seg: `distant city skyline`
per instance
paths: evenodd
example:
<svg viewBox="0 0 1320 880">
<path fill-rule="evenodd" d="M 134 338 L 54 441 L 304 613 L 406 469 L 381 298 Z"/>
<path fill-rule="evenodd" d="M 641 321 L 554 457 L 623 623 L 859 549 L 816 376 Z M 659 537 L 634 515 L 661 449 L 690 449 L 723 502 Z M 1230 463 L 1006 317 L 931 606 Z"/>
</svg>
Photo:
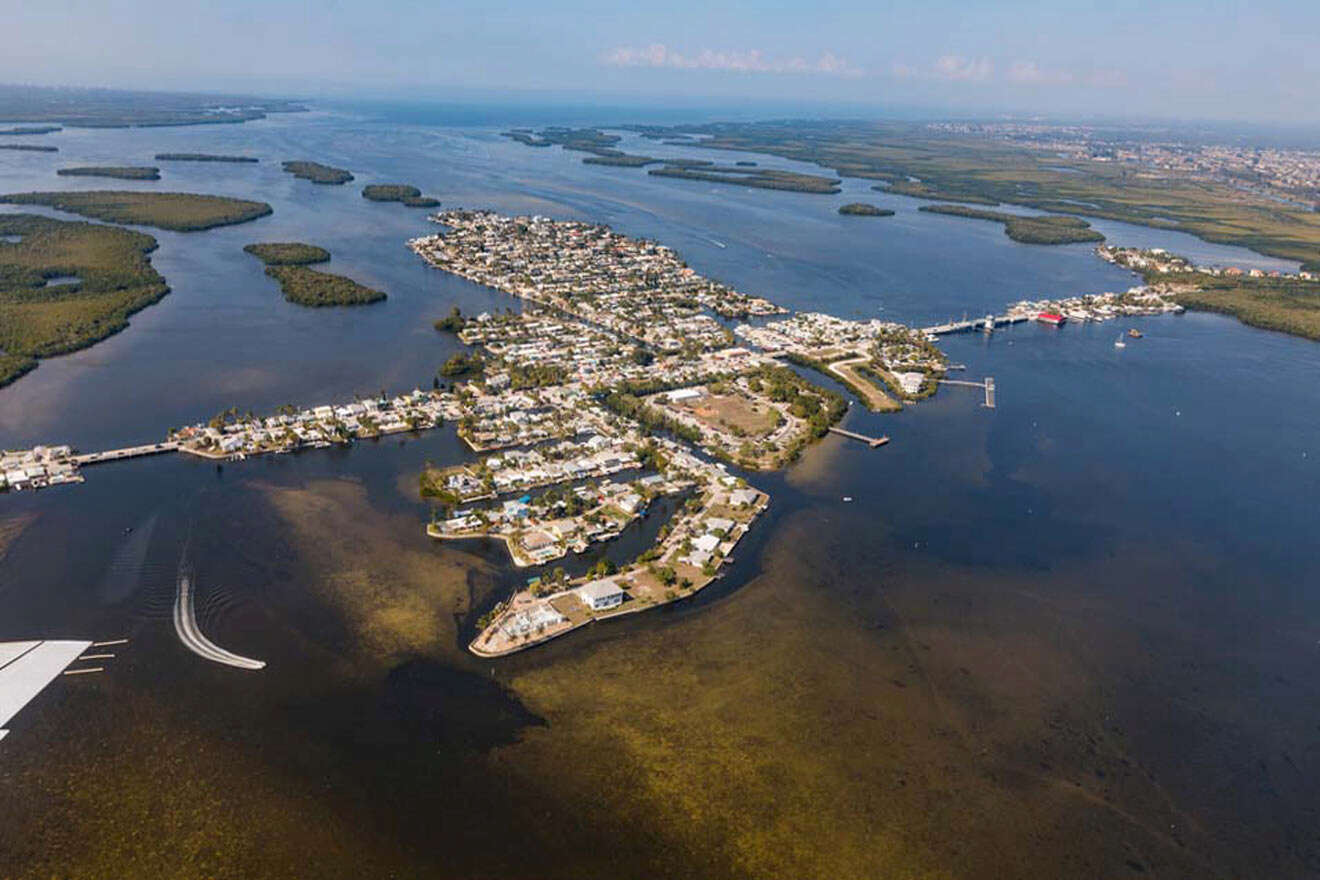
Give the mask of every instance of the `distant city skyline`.
<svg viewBox="0 0 1320 880">
<path fill-rule="evenodd" d="M 0 63 L 0 81 L 13 83 L 289 93 L 309 96 L 389 96 L 443 101 L 507 94 L 683 104 L 743 100 L 774 106 L 922 107 L 963 115 L 1003 113 L 1313 123 L 1320 118 L 1320 61 L 1312 46 L 1320 27 L 1320 5 L 1285 0 L 1211 2 L 1118 0 L 1103 5 L 1081 0 L 907 3 L 830 0 L 811 4 L 740 6 L 679 1 L 660 14 L 628 12 L 596 0 L 491 7 L 468 0 L 436 5 L 400 0 L 334 0 L 314 7 L 304 2 L 228 0 L 200 7 L 141 0 L 130 15 L 108 3 L 55 0 L 18 6 L 6 14 L 13 39 Z"/>
</svg>

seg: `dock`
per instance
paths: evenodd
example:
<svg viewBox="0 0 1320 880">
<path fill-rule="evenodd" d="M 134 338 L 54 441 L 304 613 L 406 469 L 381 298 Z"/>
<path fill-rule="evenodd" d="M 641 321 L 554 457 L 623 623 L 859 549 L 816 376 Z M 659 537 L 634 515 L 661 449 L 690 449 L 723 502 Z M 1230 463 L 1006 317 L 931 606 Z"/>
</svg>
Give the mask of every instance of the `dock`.
<svg viewBox="0 0 1320 880">
<path fill-rule="evenodd" d="M 831 426 L 828 430 L 832 433 L 865 443 L 872 448 L 882 446 L 888 443 L 890 439 L 887 435 L 875 438 L 835 426 Z"/>
<path fill-rule="evenodd" d="M 985 399 L 983 405 L 988 408 L 995 408 L 995 381 L 993 377 L 988 377 L 982 382 L 962 380 L 938 379 L 939 383 L 943 385 L 952 385 L 956 386 L 980 388 L 984 390 Z"/>
<path fill-rule="evenodd" d="M 149 444 L 78 455 L 73 456 L 72 460 L 79 466 L 104 462 L 121 460 L 143 456 L 176 451 L 180 445 L 174 441 L 166 441 L 161 443 Z"/>
</svg>

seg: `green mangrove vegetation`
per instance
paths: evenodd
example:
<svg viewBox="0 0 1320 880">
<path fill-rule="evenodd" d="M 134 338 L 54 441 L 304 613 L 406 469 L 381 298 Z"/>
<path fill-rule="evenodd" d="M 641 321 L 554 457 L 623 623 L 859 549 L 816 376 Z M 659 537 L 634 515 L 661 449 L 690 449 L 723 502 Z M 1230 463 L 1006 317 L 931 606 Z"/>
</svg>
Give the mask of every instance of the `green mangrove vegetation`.
<svg viewBox="0 0 1320 880">
<path fill-rule="evenodd" d="M 300 160 L 282 162 L 282 169 L 300 179 L 308 180 L 315 184 L 328 185 L 341 185 L 353 180 L 354 176 L 347 170 L 321 164 L 316 162 Z"/>
<path fill-rule="evenodd" d="M 454 305 L 448 315 L 434 322 L 434 326 L 437 331 L 446 332 L 457 334 L 463 329 L 466 324 L 466 320 L 462 315 L 460 308 Z"/>
<path fill-rule="evenodd" d="M 642 167 L 663 161 L 649 156 L 620 153 L 616 155 L 590 156 L 585 158 L 581 161 L 585 164 L 620 167 Z"/>
<path fill-rule="evenodd" d="M 475 353 L 468 354 L 462 353 L 456 353 L 446 360 L 439 370 L 439 375 L 448 378 L 455 378 L 473 375 L 481 372 L 484 368 L 484 362 L 480 355 Z"/>
<path fill-rule="evenodd" d="M 410 207 L 419 207 L 423 208 L 438 207 L 441 203 L 435 198 L 423 196 L 418 188 L 410 185 L 396 184 L 372 184 L 364 187 L 362 194 L 365 199 L 381 202 L 398 202 Z"/>
<path fill-rule="evenodd" d="M 0 89 L 0 121 L 20 123 L 60 123 L 67 127 L 94 128 L 113 128 L 229 124 L 265 118 L 268 114 L 306 111 L 306 106 L 290 101 L 242 95 L 194 94 L 175 92 L 152 92 L 97 88 L 47 87 L 20 85 L 2 85 Z"/>
<path fill-rule="evenodd" d="M 258 243 L 245 246 L 243 250 L 266 263 L 265 273 L 279 283 L 285 299 L 296 304 L 311 307 L 362 305 L 387 299 L 386 293 L 368 287 L 343 276 L 322 272 L 308 268 L 308 264 L 329 261 L 330 253 L 323 248 L 305 243 Z"/>
<path fill-rule="evenodd" d="M 299 305 L 315 307 L 361 305 L 382 301 L 388 297 L 384 292 L 368 287 L 343 276 L 321 272 L 301 265 L 273 265 L 266 268 L 266 274 L 277 280 L 286 299 Z"/>
<path fill-rule="evenodd" d="M 849 364 L 831 370 L 831 363 L 790 352 L 785 354 L 785 360 L 795 365 L 811 369 L 822 375 L 843 385 L 860 400 L 867 409 L 873 412 L 897 412 L 903 409 L 901 398 L 892 397 L 886 392 L 887 384 L 865 370 L 865 364 Z"/>
<path fill-rule="evenodd" d="M 842 181 L 832 178 L 786 171 L 743 167 L 725 167 L 710 165 L 703 167 L 681 167 L 671 163 L 663 167 L 648 170 L 648 174 L 654 176 L 730 184 L 758 188 L 820 194 L 838 194 Z"/>
<path fill-rule="evenodd" d="M 1176 281 L 1170 281 L 1169 276 L 1149 271 L 1144 277 L 1147 284 L 1154 285 L 1187 309 L 1213 312 L 1230 315 L 1247 325 L 1320 341 L 1320 282 L 1293 277 L 1263 277 L 1212 275 L 1197 273 L 1178 276 Z"/>
<path fill-rule="evenodd" d="M 1282 332 L 1320 342 L 1320 284 L 1295 282 L 1280 284 L 1264 285 L 1216 284 L 1199 289 L 1176 294 L 1174 298 L 1188 309 L 1216 312 L 1231 315 L 1249 326 Z"/>
<path fill-rule="evenodd" d="M 237 155 L 224 155 L 184 152 L 167 152 L 165 153 L 157 153 L 154 158 L 158 161 L 181 161 L 204 162 L 240 163 L 259 163 L 259 158 Z"/>
<path fill-rule="evenodd" d="M 84 222 L 59 220 L 33 215 L 0 215 L 0 237 L 17 237 L 17 241 L 0 240 L 0 370 L 0 385 L 6 385 L 36 366 L 37 359 L 83 349 L 127 326 L 129 315 L 161 299 L 169 288 L 152 266 L 147 255 L 158 246 L 154 237 L 122 228 Z M 74 283 L 47 286 L 48 278 L 77 277 Z"/>
<path fill-rule="evenodd" d="M 1029 216 L 972 208 L 961 205 L 922 205 L 919 211 L 976 219 L 981 219 L 1002 223 L 1006 234 L 1014 241 L 1030 244 L 1059 244 L 1104 241 L 1104 235 L 1090 228 L 1089 222 L 1077 217 L 1068 215 L 1041 215 Z"/>
<path fill-rule="evenodd" d="M 297 242 L 272 242 L 247 244 L 243 249 L 246 253 L 255 256 L 267 265 L 305 265 L 330 261 L 331 256 L 330 252 L 318 246 Z"/>
<path fill-rule="evenodd" d="M 0 203 L 40 205 L 111 223 L 142 225 L 180 232 L 198 231 L 226 225 L 240 224 L 273 213 L 267 203 L 218 196 L 184 193 L 102 191 L 78 191 L 74 192 L 35 192 L 0 195 Z"/>
<path fill-rule="evenodd" d="M 41 135 L 61 131 L 61 126 L 17 126 L 0 130 L 0 136 L 14 136 Z"/>
<path fill-rule="evenodd" d="M 872 204 L 866 203 L 854 202 L 839 207 L 838 213 L 842 215 L 855 216 L 864 216 L 873 217 L 892 216 L 896 213 L 890 209 L 882 209 Z"/>
<path fill-rule="evenodd" d="M 874 179 L 884 191 L 950 202 L 1017 204 L 1050 212 L 1108 219 L 1186 232 L 1211 242 L 1238 245 L 1320 269 L 1320 213 L 1285 203 L 1220 182 L 1178 172 L 1147 174 L 1121 163 L 1081 160 L 1060 169 L 1057 158 L 1046 151 L 1033 150 L 1014 142 L 965 133 L 933 130 L 923 123 L 847 121 L 744 122 L 685 126 L 628 126 L 629 130 L 662 135 L 707 135 L 692 145 L 699 148 L 763 152 L 828 168 L 843 176 Z"/>
<path fill-rule="evenodd" d="M 56 173 L 61 176 L 78 176 L 103 177 L 130 180 L 160 180 L 159 168 L 147 166 L 82 166 L 58 169 Z"/>
</svg>

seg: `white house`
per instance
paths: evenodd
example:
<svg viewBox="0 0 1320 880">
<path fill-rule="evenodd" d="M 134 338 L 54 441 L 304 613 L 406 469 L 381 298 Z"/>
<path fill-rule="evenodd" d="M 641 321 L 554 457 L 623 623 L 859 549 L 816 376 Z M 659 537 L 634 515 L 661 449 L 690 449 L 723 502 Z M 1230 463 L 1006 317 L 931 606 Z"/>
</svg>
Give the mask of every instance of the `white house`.
<svg viewBox="0 0 1320 880">
<path fill-rule="evenodd" d="M 605 578 L 589 582 L 578 588 L 576 592 L 581 601 L 593 610 L 602 610 L 616 607 L 622 603 L 625 595 L 623 589 L 612 579 Z"/>
<path fill-rule="evenodd" d="M 717 549 L 720 543 L 719 537 L 713 534 L 708 533 L 701 536 L 692 541 L 692 546 L 697 550 L 712 553 Z"/>
<path fill-rule="evenodd" d="M 670 402 L 678 403 L 684 401 L 698 399 L 704 396 L 704 389 L 695 387 L 683 388 L 670 391 L 667 395 Z"/>
</svg>

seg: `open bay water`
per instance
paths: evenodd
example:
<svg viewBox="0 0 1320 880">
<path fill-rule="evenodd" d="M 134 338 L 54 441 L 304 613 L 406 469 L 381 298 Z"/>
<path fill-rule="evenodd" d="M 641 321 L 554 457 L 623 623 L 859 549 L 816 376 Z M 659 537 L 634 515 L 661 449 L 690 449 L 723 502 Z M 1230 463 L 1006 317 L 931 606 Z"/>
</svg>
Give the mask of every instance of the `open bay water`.
<svg viewBox="0 0 1320 880">
<path fill-rule="evenodd" d="M 827 437 L 786 472 L 748 476 L 773 499 L 725 578 L 688 603 L 586 630 L 496 664 L 465 653 L 472 619 L 522 578 L 494 543 L 430 543 L 415 478 L 423 465 L 469 456 L 450 430 L 223 466 L 172 456 L 87 468 L 85 485 L 1 498 L 0 638 L 132 638 L 101 675 L 60 680 L 16 718 L 0 752 L 0 876 L 869 877 L 1304 877 L 1320 875 L 1320 520 L 1320 346 L 1205 314 L 950 337 L 942 346 L 972 377 L 996 376 L 999 407 L 986 411 L 976 389 L 952 388 L 896 416 L 850 411 L 848 427 L 894 438 L 881 450 Z M 272 217 L 199 234 L 152 233 L 171 293 L 110 340 L 42 366 L 0 393 L 0 446 L 66 441 L 87 449 L 149 441 L 231 406 L 259 411 L 426 385 L 457 344 L 430 325 L 447 311 L 517 307 L 516 300 L 426 268 L 403 243 L 432 229 L 423 211 L 361 199 L 364 183 L 412 183 L 445 204 L 595 220 L 675 247 L 698 271 L 793 308 L 925 324 L 993 311 L 1018 298 L 1123 289 L 1135 281 L 1084 247 L 1014 244 L 998 224 L 918 213 L 919 201 L 880 194 L 853 180 L 835 197 L 650 178 L 642 170 L 582 166 L 582 154 L 513 144 L 485 119 L 420 117 L 414 107 L 296 114 L 233 127 L 58 132 L 59 152 L 0 159 L 0 191 L 101 187 L 54 176 L 63 164 L 160 164 L 160 183 L 103 182 L 105 187 L 213 192 L 270 201 Z M 332 250 L 330 269 L 388 291 L 387 303 L 358 309 L 310 310 L 287 304 L 242 244 L 301 239 Z M 170 623 L 177 571 L 185 552 L 196 575 L 199 626 L 220 647 L 268 662 L 260 673 L 220 667 L 186 651 Z M 1259 256 L 1174 234 L 1104 223 L 1111 241 L 1192 250 L 1204 260 L 1260 266 Z M 279 171 L 280 160 L 306 158 L 351 169 L 357 181 L 319 187 Z M 259 166 L 151 162 L 164 150 L 259 155 Z M 837 206 L 860 199 L 897 210 L 891 218 L 840 217 Z M 1113 339 L 1130 325 L 1146 334 L 1118 350 Z"/>
</svg>

